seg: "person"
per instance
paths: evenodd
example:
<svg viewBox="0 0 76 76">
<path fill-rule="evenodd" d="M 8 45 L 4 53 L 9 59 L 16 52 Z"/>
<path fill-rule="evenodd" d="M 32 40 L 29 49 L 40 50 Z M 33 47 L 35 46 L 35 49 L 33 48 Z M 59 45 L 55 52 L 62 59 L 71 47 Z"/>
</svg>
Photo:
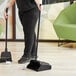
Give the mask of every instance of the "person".
<svg viewBox="0 0 76 76">
<path fill-rule="evenodd" d="M 36 44 L 37 46 L 36 38 L 35 29 L 37 20 L 38 20 L 39 15 L 39 11 L 41 11 L 40 1 L 38 0 L 9 0 L 5 8 L 5 10 L 8 8 L 8 9 L 13 6 L 16 1 L 17 6 L 19 11 L 18 10 L 19 18 L 23 27 L 24 37 L 25 46 L 23 55 L 22 56 L 18 61 L 19 64 L 25 63 L 31 60 L 32 59 L 37 59 L 37 55 Z M 4 15 L 5 19 L 8 17 L 6 11 L 5 11 L 4 10 Z"/>
</svg>

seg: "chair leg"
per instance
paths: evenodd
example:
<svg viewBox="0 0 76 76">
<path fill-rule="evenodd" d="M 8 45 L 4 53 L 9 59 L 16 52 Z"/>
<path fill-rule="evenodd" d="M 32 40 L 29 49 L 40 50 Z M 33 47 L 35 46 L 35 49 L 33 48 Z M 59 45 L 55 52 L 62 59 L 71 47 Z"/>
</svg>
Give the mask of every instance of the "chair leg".
<svg viewBox="0 0 76 76">
<path fill-rule="evenodd" d="M 59 37 L 58 46 L 59 48 L 60 45 L 60 39 Z"/>
<path fill-rule="evenodd" d="M 60 38 L 59 37 L 58 46 L 58 47 L 64 44 L 62 43 L 64 42 L 60 42 Z"/>
</svg>

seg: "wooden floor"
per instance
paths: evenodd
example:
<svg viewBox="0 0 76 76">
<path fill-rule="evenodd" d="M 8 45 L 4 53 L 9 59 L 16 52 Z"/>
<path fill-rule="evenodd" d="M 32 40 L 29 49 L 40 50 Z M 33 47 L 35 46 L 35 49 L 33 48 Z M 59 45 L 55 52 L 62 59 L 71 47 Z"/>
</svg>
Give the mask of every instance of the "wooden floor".
<svg viewBox="0 0 76 76">
<path fill-rule="evenodd" d="M 57 44 L 58 43 L 39 43 L 38 56 L 38 60 L 39 60 L 50 63 L 52 65 L 52 69 L 50 70 L 48 70 L 40 72 L 36 72 L 32 70 L 26 68 L 26 67 L 28 64 L 29 63 L 23 64 L 18 64 L 17 62 L 18 60 L 22 55 L 24 47 L 24 43 L 22 42 L 8 42 L 8 50 L 11 51 L 12 55 L 13 62 L 8 64 L 6 63 L 0 63 L 0 76 L 76 76 L 76 43 L 70 43 L 66 44 L 63 46 L 58 47 Z M 5 50 L 4 45 L 5 45 L 4 42 L 0 42 L 0 53 Z"/>
</svg>

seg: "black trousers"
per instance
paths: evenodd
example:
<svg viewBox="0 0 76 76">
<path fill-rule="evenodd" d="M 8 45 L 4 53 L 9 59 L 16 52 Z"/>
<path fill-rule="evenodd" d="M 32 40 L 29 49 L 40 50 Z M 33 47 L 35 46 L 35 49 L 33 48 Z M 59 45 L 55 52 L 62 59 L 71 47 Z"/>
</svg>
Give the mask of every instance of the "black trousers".
<svg viewBox="0 0 76 76">
<path fill-rule="evenodd" d="M 21 23 L 23 27 L 24 36 L 25 44 L 24 54 L 26 57 L 37 56 L 37 52 L 36 47 L 37 44 L 36 39 L 35 29 L 38 17 L 39 17 L 39 10 L 36 6 L 36 8 L 31 9 L 27 11 L 21 12 L 19 12 L 19 16 Z"/>
</svg>

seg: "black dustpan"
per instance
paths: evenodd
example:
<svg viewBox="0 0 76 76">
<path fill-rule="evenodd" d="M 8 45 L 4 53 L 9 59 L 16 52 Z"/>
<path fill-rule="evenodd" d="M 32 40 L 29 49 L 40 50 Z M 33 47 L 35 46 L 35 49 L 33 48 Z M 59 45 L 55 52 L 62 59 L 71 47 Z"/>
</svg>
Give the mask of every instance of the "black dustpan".
<svg viewBox="0 0 76 76">
<path fill-rule="evenodd" d="M 28 68 L 38 72 L 38 71 L 42 71 L 49 70 L 51 69 L 51 65 L 48 63 L 41 61 L 35 60 L 31 60 L 27 67 Z"/>
<path fill-rule="evenodd" d="M 38 72 L 39 71 L 50 70 L 51 69 L 51 65 L 48 63 L 41 61 L 40 61 L 36 59 L 37 60 L 31 60 L 29 64 L 27 66 L 28 69 L 31 69 Z M 38 42 L 39 34 L 40 22 L 40 16 L 41 12 L 39 10 L 39 16 L 38 25 L 37 38 L 37 44 L 36 51 L 38 48 Z M 41 5 L 40 4 L 40 6 L 41 6 Z"/>
<path fill-rule="evenodd" d="M 8 28 L 7 23 L 8 25 L 8 19 L 6 19 L 6 31 L 5 44 L 5 51 L 1 53 L 0 63 L 8 61 L 12 61 L 12 59 L 11 52 L 8 52 L 7 45 L 7 34 Z M 6 13 L 8 13 L 8 7 L 6 10 Z"/>
</svg>

